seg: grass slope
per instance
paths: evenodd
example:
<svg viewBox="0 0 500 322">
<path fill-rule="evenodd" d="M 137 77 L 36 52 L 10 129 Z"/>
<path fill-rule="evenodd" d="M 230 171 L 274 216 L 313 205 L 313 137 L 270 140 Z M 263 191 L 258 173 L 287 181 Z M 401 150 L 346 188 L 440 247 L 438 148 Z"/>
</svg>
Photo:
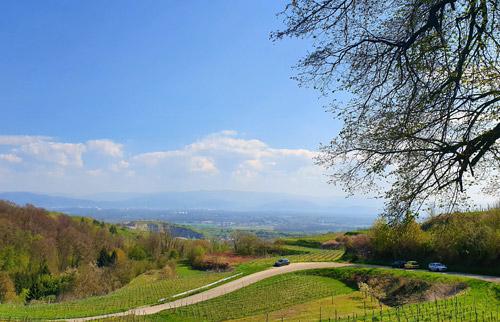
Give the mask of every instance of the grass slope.
<svg viewBox="0 0 500 322">
<path fill-rule="evenodd" d="M 51 304 L 19 305 L 12 305 L 4 304 L 0 305 L 0 320 L 4 318 L 12 318 L 49 319 L 92 316 L 123 311 L 133 308 L 146 305 L 157 304 L 160 299 L 170 297 L 181 292 L 193 289 L 211 283 L 235 273 L 228 272 L 222 273 L 212 273 L 193 270 L 182 265 L 177 268 L 178 278 L 161 279 L 157 273 L 151 274 L 143 274 L 134 279 L 131 283 L 109 294 L 102 296 L 90 297 L 85 299 Z"/>
<path fill-rule="evenodd" d="M 354 290 L 343 283 L 334 279 L 317 276 L 306 275 L 301 273 L 290 273 L 279 276 L 276 276 L 257 283 L 223 296 L 201 303 L 181 308 L 174 311 L 163 312 L 157 315 L 145 318 L 152 321 L 158 320 L 179 321 L 216 321 L 239 318 L 250 315 L 259 314 L 304 302 L 312 299 L 316 299 L 328 296 L 351 293 Z"/>
<path fill-rule="evenodd" d="M 343 250 L 323 250 L 311 248 L 302 247 L 298 246 L 285 246 L 288 248 L 295 250 L 299 250 L 305 252 L 301 254 L 285 256 L 277 256 L 257 259 L 246 263 L 244 263 L 238 266 L 237 271 L 246 274 L 257 272 L 268 268 L 272 266 L 278 258 L 284 257 L 288 258 L 292 263 L 305 262 L 329 262 L 338 261 L 344 254 Z"/>
<path fill-rule="evenodd" d="M 366 300 L 362 292 L 356 291 L 348 294 L 334 296 L 330 296 L 310 301 L 271 312 L 238 319 L 230 321 L 239 321 L 254 322 L 267 320 L 272 321 L 290 320 L 297 321 L 328 320 L 329 317 L 332 320 L 346 317 L 353 314 L 362 315 L 366 310 L 367 312 L 378 311 L 380 308 L 379 304 L 375 301 Z M 383 306 L 384 310 L 387 307 Z"/>
<path fill-rule="evenodd" d="M 267 279 L 229 294 L 204 302 L 174 310 L 164 311 L 152 316 L 130 317 L 130 321 L 156 321 L 160 320 L 177 321 L 221 321 L 225 320 L 258 321 L 281 321 L 281 319 L 291 321 L 317 321 L 321 320 L 340 321 L 488 321 L 499 321 L 500 285 L 481 281 L 433 273 L 380 269 L 340 268 L 338 269 L 325 269 L 291 273 Z M 344 283 L 338 280 L 348 280 L 354 274 L 362 274 L 370 276 L 390 275 L 439 283 L 450 283 L 465 282 L 470 287 L 465 291 L 447 299 L 404 305 L 398 308 L 386 306 L 356 290 L 354 285 Z"/>
<path fill-rule="evenodd" d="M 246 275 L 269 268 L 280 257 L 268 257 L 254 260 L 240 265 L 232 272 L 215 273 L 193 270 L 185 266 L 177 266 L 178 277 L 173 279 L 160 279 L 157 273 L 150 274 L 146 273 L 137 277 L 127 285 L 109 294 L 102 296 L 91 297 L 84 299 L 51 304 L 20 305 L 0 304 L 0 318 L 28 318 L 47 319 L 81 317 L 92 316 L 123 311 L 141 306 L 157 304 L 160 299 L 164 298 L 168 300 L 172 295 L 203 286 L 223 278 L 240 272 Z M 297 255 L 292 255 L 288 257 L 292 262 L 325 261 L 333 261 L 339 259 L 344 252 L 338 250 L 332 251 L 322 251 L 315 249 L 300 248 L 305 253 Z"/>
</svg>

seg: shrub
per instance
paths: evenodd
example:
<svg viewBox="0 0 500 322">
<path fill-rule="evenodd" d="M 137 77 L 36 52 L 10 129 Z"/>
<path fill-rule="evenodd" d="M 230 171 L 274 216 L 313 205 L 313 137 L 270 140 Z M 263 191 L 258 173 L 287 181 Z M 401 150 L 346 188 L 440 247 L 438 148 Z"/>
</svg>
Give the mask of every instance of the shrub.
<svg viewBox="0 0 500 322">
<path fill-rule="evenodd" d="M 172 278 L 176 276 L 176 262 L 174 261 L 170 261 L 161 269 L 160 273 L 160 277 L 161 279 L 165 279 Z"/>
<path fill-rule="evenodd" d="M 367 235 L 363 234 L 362 235 L 346 236 L 344 237 L 343 242 L 345 246 L 347 256 L 349 256 L 353 261 L 359 260 L 363 260 L 371 258 L 373 254 L 373 247 L 371 238 Z"/>
<path fill-rule="evenodd" d="M 178 259 L 179 257 L 179 252 L 175 249 L 171 249 L 168 254 L 168 258 L 171 259 Z"/>
<path fill-rule="evenodd" d="M 71 298 L 83 298 L 88 296 L 92 296 L 101 295 L 106 293 L 112 290 L 108 283 L 104 277 L 103 270 L 94 265 L 85 265 L 76 272 L 75 277 L 74 286 L 70 293 L 65 296 Z"/>
<path fill-rule="evenodd" d="M 130 250 L 128 253 L 128 257 L 131 259 L 139 261 L 147 258 L 147 254 L 145 250 L 141 246 L 137 245 L 134 245 Z"/>
<path fill-rule="evenodd" d="M 344 243 L 334 240 L 330 240 L 321 244 L 321 248 L 326 249 L 341 249 L 344 245 Z"/>
<path fill-rule="evenodd" d="M 223 260 L 223 258 L 219 256 L 206 256 L 208 257 L 203 257 L 199 259 L 193 263 L 193 268 L 202 270 L 219 271 L 217 272 L 225 271 L 229 270 L 231 267 L 230 268 L 230 263 L 227 261 Z"/>
<path fill-rule="evenodd" d="M 419 224 L 413 219 L 406 220 L 407 221 L 392 227 L 382 220 L 377 221 L 369 233 L 373 244 L 374 255 L 379 258 L 383 259 L 406 258 L 424 259 L 430 251 L 430 236 L 422 230 Z"/>
<path fill-rule="evenodd" d="M 97 266 L 100 267 L 106 267 L 114 265 L 117 261 L 117 254 L 114 250 L 110 253 L 103 248 L 101 250 L 97 259 Z"/>
<path fill-rule="evenodd" d="M 0 303 L 7 303 L 12 302 L 16 300 L 16 295 L 14 283 L 8 274 L 4 272 L 0 272 Z"/>
<path fill-rule="evenodd" d="M 234 250 L 236 254 L 245 256 L 273 254 L 280 253 L 281 249 L 270 242 L 261 239 L 255 235 L 256 234 L 241 231 L 237 231 L 232 234 Z"/>
<path fill-rule="evenodd" d="M 288 241 L 286 243 L 290 245 L 300 246 L 304 247 L 315 248 L 320 248 L 322 244 L 321 243 L 320 241 L 307 239 L 300 239 L 296 240 Z"/>
</svg>

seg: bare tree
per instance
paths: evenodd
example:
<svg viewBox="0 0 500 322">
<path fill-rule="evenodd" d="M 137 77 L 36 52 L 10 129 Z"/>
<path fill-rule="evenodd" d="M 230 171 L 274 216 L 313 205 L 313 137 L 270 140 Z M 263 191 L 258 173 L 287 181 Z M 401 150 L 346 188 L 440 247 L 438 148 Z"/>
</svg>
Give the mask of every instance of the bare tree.
<svg viewBox="0 0 500 322">
<path fill-rule="evenodd" d="M 386 214 L 390 220 L 400 221 L 412 210 L 419 209 L 430 197 L 443 196 L 451 203 L 469 187 L 479 181 L 489 180 L 488 186 L 498 195 L 500 160 L 500 63 L 500 21 L 499 0 L 296 0 L 281 13 L 286 27 L 271 34 L 272 39 L 277 40 L 286 37 L 311 38 L 313 45 L 312 50 L 299 62 L 297 78 L 301 84 L 312 85 L 326 95 L 343 92 L 350 98 L 344 103 L 333 102 L 330 109 L 344 124 L 343 130 L 329 144 L 323 145 L 317 162 L 331 170 L 331 182 L 343 184 L 347 191 L 377 188 L 379 194 L 386 197 Z"/>
</svg>

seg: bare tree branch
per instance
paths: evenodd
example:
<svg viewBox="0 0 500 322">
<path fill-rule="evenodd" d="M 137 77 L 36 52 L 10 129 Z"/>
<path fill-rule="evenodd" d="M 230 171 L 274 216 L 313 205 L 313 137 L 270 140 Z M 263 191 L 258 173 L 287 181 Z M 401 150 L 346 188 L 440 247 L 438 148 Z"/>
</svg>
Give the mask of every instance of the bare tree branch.
<svg viewBox="0 0 500 322">
<path fill-rule="evenodd" d="M 386 214 L 391 220 L 400 221 L 412 210 L 419 208 L 429 197 L 449 195 L 456 199 L 477 178 L 497 180 L 500 169 L 500 25 L 498 0 L 397 0 L 383 1 L 361 0 L 298 0 L 281 12 L 286 28 L 270 35 L 275 40 L 287 37 L 312 38 L 314 42 L 313 50 L 303 59 L 299 61 L 297 79 L 301 84 L 314 86 L 326 95 L 340 91 L 348 91 L 353 99 L 340 105 L 332 103 L 331 110 L 345 124 L 337 138 L 322 147 L 318 162 L 331 171 L 331 182 L 342 184 L 350 192 L 362 188 L 372 189 L 383 180 L 391 182 L 393 186 L 386 190 Z"/>
</svg>

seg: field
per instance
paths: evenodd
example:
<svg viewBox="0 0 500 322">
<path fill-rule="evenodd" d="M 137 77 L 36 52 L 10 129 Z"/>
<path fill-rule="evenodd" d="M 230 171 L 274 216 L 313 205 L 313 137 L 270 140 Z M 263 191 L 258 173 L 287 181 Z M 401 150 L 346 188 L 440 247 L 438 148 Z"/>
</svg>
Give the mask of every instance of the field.
<svg viewBox="0 0 500 322">
<path fill-rule="evenodd" d="M 500 317 L 494 306 L 484 307 L 489 298 L 474 298 L 472 292 L 446 300 L 434 302 L 427 302 L 417 305 L 410 305 L 395 309 L 377 303 L 364 298 L 362 293 L 355 292 L 347 295 L 337 296 L 333 298 L 328 297 L 289 307 L 285 309 L 238 319 L 233 321 L 281 321 L 281 319 L 288 321 L 403 321 L 498 321 Z"/>
<path fill-rule="evenodd" d="M 0 305 L 0 318 L 32 318 L 43 319 L 81 317 L 98 315 L 125 311 L 132 308 L 159 303 L 160 299 L 169 299 L 173 295 L 200 287 L 221 279 L 238 273 L 249 274 L 271 267 L 278 257 L 275 256 L 257 259 L 241 264 L 232 272 L 215 273 L 193 270 L 181 265 L 177 269 L 178 277 L 171 279 L 160 279 L 158 273 L 143 274 L 134 279 L 131 283 L 107 295 L 92 297 L 84 299 L 51 304 L 13 305 L 4 304 Z M 304 254 L 287 256 L 294 262 L 317 261 L 334 261 L 342 256 L 342 251 L 321 251 L 316 249 L 298 248 L 290 247 L 296 250 L 300 249 Z"/>
<path fill-rule="evenodd" d="M 363 313 L 365 309 L 369 312 L 378 311 L 380 307 L 376 301 L 366 301 L 362 293 L 358 291 L 354 291 L 344 295 L 330 296 L 305 302 L 282 309 L 233 320 L 234 321 L 242 321 L 253 322 L 269 320 L 270 321 L 280 321 L 282 318 L 287 321 L 292 320 L 308 321 L 315 320 L 328 320 L 329 318 L 334 321 L 339 319 L 355 312 L 358 314 Z"/>
<path fill-rule="evenodd" d="M 307 301 L 313 299 L 322 298 L 326 296 L 330 297 L 353 292 L 353 289 L 341 282 L 327 277 L 315 276 L 308 275 L 301 273 L 292 273 L 270 278 L 241 289 L 226 295 L 204 302 L 170 311 L 163 312 L 155 316 L 147 317 L 142 318 L 146 320 L 190 321 L 216 321 L 239 318 L 244 316 L 262 313 L 279 309 L 284 306 L 289 306 Z"/>
<path fill-rule="evenodd" d="M 330 233 L 316 235 L 297 237 L 289 237 L 280 239 L 284 244 L 289 245 L 299 246 L 311 248 L 319 248 L 323 242 L 330 241 L 343 234 L 342 233 L 332 232 Z"/>
<path fill-rule="evenodd" d="M 173 310 L 165 311 L 153 316 L 130 317 L 130 321 L 155 321 L 159 320 L 178 321 L 220 321 L 224 320 L 247 321 L 415 321 L 499 321 L 500 286 L 485 282 L 420 272 L 397 271 L 394 275 L 417 277 L 438 282 L 466 282 L 469 286 L 467 290 L 449 298 L 393 307 L 382 304 L 375 299 L 329 276 L 338 276 L 357 269 L 343 269 L 333 269 L 297 272 L 271 278 L 223 296 L 201 303 Z M 370 274 L 393 274 L 392 270 L 370 270 Z"/>
<path fill-rule="evenodd" d="M 302 254 L 282 256 L 288 258 L 292 262 L 327 262 L 338 261 L 342 256 L 344 252 L 341 250 L 324 250 L 304 247 L 298 246 L 288 246 L 288 245 L 284 247 L 292 250 L 304 252 Z M 281 256 L 275 256 L 271 257 L 263 258 L 258 259 L 242 264 L 238 266 L 237 271 L 242 272 L 245 274 L 253 273 L 271 267 L 274 263 Z"/>
<path fill-rule="evenodd" d="M 0 319 L 5 318 L 45 318 L 43 319 L 56 318 L 83 317 L 123 311 L 135 307 L 146 305 L 156 304 L 161 298 L 168 298 L 173 295 L 202 286 L 234 274 L 230 272 L 220 273 L 210 273 L 193 270 L 182 265 L 177 268 L 178 278 L 161 279 L 157 273 L 149 274 L 143 274 L 134 279 L 131 283 L 109 294 L 102 296 L 90 297 L 85 299 L 51 304 L 19 305 L 10 305 L 4 304 L 0 305 Z"/>
</svg>

